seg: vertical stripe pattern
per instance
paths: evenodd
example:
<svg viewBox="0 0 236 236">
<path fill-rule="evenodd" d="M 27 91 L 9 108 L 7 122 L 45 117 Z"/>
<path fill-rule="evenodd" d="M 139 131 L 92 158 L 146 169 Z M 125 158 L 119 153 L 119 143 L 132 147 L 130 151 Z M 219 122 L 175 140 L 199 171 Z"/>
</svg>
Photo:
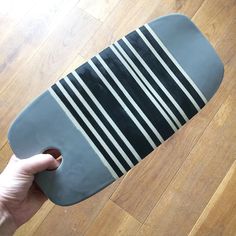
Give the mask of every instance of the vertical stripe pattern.
<svg viewBox="0 0 236 236">
<path fill-rule="evenodd" d="M 110 46 L 52 86 L 49 91 L 71 121 L 84 136 L 104 165 L 115 179 L 124 174 L 155 148 L 167 139 L 203 107 L 207 100 L 178 62 L 168 50 L 155 32 L 146 24 Z"/>
</svg>

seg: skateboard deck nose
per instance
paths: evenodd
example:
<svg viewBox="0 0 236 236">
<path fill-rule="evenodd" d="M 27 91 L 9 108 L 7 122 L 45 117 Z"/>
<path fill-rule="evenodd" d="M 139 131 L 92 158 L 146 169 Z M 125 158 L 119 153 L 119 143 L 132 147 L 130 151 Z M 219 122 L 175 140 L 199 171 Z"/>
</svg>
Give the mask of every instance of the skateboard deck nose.
<svg viewBox="0 0 236 236">
<path fill-rule="evenodd" d="M 185 15 L 173 14 L 155 20 L 130 33 L 110 46 L 68 75 L 59 81 L 37 98 L 21 112 L 11 126 L 8 135 L 9 142 L 15 154 L 20 158 L 27 158 L 51 148 L 60 150 L 62 157 L 62 162 L 58 169 L 51 171 L 45 171 L 36 175 L 36 181 L 46 195 L 55 203 L 61 205 L 71 205 L 87 198 L 111 183 L 124 174 L 151 152 L 156 147 L 162 143 L 197 113 L 207 103 L 217 90 L 223 78 L 224 69 L 223 64 L 210 44 L 193 23 Z"/>
<path fill-rule="evenodd" d="M 206 38 L 202 34 L 192 21 L 187 18 L 186 16 L 178 14 L 174 14 L 162 17 L 157 20 L 159 21 L 153 21 L 149 23 L 150 28 L 155 32 L 168 50 L 172 55 L 177 62 L 181 65 L 187 75 L 195 84 L 205 97 L 208 102 L 213 95 L 214 95 L 220 85 L 223 78 L 224 72 L 224 68 L 223 64 L 213 48 Z"/>
</svg>

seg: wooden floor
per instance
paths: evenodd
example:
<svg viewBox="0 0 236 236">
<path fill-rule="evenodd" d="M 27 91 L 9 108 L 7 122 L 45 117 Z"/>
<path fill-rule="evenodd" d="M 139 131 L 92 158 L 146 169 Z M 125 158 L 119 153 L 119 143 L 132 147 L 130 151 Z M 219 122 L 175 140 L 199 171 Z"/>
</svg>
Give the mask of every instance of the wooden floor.
<svg viewBox="0 0 236 236">
<path fill-rule="evenodd" d="M 59 207 L 47 201 L 43 207 L 31 220 L 16 232 L 16 236 L 43 235 L 63 236 L 68 235 L 110 235 L 136 235 L 140 236 L 153 235 L 169 235 L 173 236 L 196 235 L 236 235 L 236 0 L 230 0 L 133 0 L 9 0 L 0 2 L 0 131 L 0 166 L 2 170 L 12 153 L 7 142 L 7 130 L 12 120 L 24 106 L 62 76 L 125 34 L 143 24 L 159 16 L 173 12 L 180 12 L 188 15 L 208 38 L 219 54 L 225 64 L 225 74 L 223 82 L 217 93 L 205 108 L 186 125 L 125 176 L 101 192 L 81 203 L 70 207 Z"/>
</svg>

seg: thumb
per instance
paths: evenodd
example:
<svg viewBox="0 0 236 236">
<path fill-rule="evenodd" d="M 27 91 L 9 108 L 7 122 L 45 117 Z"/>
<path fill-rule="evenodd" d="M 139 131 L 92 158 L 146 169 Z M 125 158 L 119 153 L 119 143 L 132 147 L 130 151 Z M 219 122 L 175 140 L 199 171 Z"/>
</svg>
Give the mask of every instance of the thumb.
<svg viewBox="0 0 236 236">
<path fill-rule="evenodd" d="M 52 156 L 49 154 L 39 154 L 29 158 L 21 160 L 21 170 L 25 173 L 31 175 L 33 175 L 39 172 L 49 169 L 55 169 L 59 166 L 59 162 Z"/>
</svg>

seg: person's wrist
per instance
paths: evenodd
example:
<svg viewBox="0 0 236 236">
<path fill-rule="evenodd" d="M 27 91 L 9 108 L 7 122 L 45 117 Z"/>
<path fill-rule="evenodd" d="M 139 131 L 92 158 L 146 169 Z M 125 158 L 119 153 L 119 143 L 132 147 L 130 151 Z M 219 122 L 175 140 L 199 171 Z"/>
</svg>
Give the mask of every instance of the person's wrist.
<svg viewBox="0 0 236 236">
<path fill-rule="evenodd" d="M 0 202 L 0 235 L 7 236 L 9 236 L 13 235 L 17 228 L 15 224 L 11 214 L 8 210 L 6 206 Z"/>
</svg>

